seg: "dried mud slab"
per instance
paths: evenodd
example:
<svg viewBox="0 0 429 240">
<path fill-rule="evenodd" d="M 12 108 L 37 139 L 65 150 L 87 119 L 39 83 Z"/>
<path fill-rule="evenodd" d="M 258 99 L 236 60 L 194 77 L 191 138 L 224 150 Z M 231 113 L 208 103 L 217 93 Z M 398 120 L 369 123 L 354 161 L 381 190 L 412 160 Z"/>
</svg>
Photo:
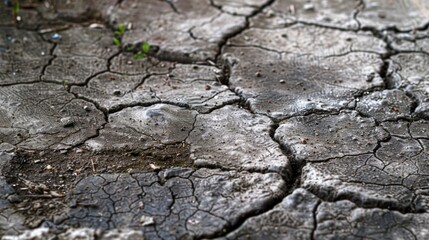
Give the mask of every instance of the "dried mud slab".
<svg viewBox="0 0 429 240">
<path fill-rule="evenodd" d="M 428 214 L 415 214 L 409 213 L 405 214 L 395 211 L 377 208 L 371 209 L 361 208 L 346 200 L 335 202 L 322 202 L 317 209 L 316 219 L 318 223 L 314 236 L 317 239 L 345 238 L 350 239 L 360 239 L 364 238 L 383 239 L 425 239 L 429 237 L 429 233 L 425 226 L 428 224 Z"/>
<path fill-rule="evenodd" d="M 56 22 L 60 21 L 69 22 L 83 22 L 93 20 L 100 17 L 106 17 L 110 8 L 116 4 L 116 0 L 107 0 L 103 1 L 93 0 L 75 0 L 73 1 L 52 1 L 48 3 L 40 4 L 36 4 L 32 1 L 29 1 L 29 5 L 36 9 L 43 19 Z"/>
<path fill-rule="evenodd" d="M 224 105 L 238 101 L 239 97 L 229 90 L 227 86 L 220 84 L 220 80 L 222 71 L 218 68 L 206 66 L 177 64 L 173 66 L 169 64 L 160 65 L 164 63 L 152 63 L 146 61 L 140 64 L 148 65 L 145 75 L 129 75 L 117 73 L 105 73 L 92 78 L 86 86 L 72 86 L 71 91 L 86 99 L 90 99 L 98 104 L 107 111 L 111 112 L 119 110 L 123 107 L 141 105 L 148 105 L 156 103 L 167 103 L 187 107 L 204 113 L 220 107 Z M 165 70 L 168 66 L 171 68 L 166 74 Z"/>
<path fill-rule="evenodd" d="M 26 83 L 38 81 L 43 72 L 44 67 L 48 64 L 51 57 L 49 55 L 53 45 L 45 41 L 35 32 L 20 30 L 13 28 L 7 28 L 1 27 L 0 32 L 0 85 L 9 85 L 19 83 Z"/>
<path fill-rule="evenodd" d="M 53 52 L 54 55 L 61 57 L 71 57 L 75 56 L 88 57 L 95 57 L 103 59 L 107 59 L 112 56 L 119 52 L 118 47 L 114 45 L 112 40 L 114 35 L 111 30 L 85 27 L 74 27 L 76 28 L 71 28 L 64 31 L 60 32 L 61 38 L 58 42 Z"/>
<path fill-rule="evenodd" d="M 203 61 L 207 59 L 215 59 L 218 49 L 218 45 L 226 39 L 227 37 L 245 27 L 245 17 L 241 16 L 236 16 L 221 12 L 219 9 L 211 5 L 210 1 L 201 1 L 195 0 L 183 2 L 178 2 L 158 1 L 152 0 L 143 2 L 139 1 L 126 1 L 119 4 L 119 7 L 112 9 L 109 13 L 109 21 L 114 24 L 119 23 L 132 24 L 132 29 L 126 32 L 123 39 L 124 44 L 135 44 L 139 42 L 146 41 L 150 42 L 153 47 L 159 47 L 159 51 L 156 52 L 156 56 L 161 59 L 182 62 L 190 62 Z"/>
<path fill-rule="evenodd" d="M 106 17 L 110 8 L 115 5 L 116 1 L 112 0 L 101 1 L 95 0 L 54 1 L 46 2 L 27 0 L 23 0 L 19 2 L 18 14 L 15 16 L 13 8 L 16 2 L 15 1 L 5 0 L 0 5 L 0 26 L 12 26 L 28 30 L 50 29 L 59 27 L 61 28 L 72 23 L 79 23 L 94 20 L 101 17 Z"/>
<path fill-rule="evenodd" d="M 393 136 L 403 138 L 409 138 L 411 137 L 409 129 L 409 127 L 411 123 L 410 122 L 398 120 L 399 121 L 388 121 L 380 123 L 380 126 L 384 128 L 385 130 L 389 132 L 391 136 Z"/>
<path fill-rule="evenodd" d="M 131 53 L 126 52 L 122 52 L 116 56 L 110 61 L 110 65 L 109 69 L 111 73 L 116 73 L 128 76 L 135 75 L 165 75 L 171 72 L 171 70 L 175 68 L 175 63 L 171 62 L 166 62 L 160 61 L 155 58 L 150 57 L 146 57 L 142 59 L 134 59 Z"/>
<path fill-rule="evenodd" d="M 399 212 L 377 208 L 371 209 L 360 208 L 353 203 L 346 200 L 334 202 L 324 202 L 306 190 L 299 188 L 285 198 L 271 210 L 258 216 L 250 218 L 244 222 L 242 226 L 225 237 L 220 239 L 313 239 L 330 239 L 335 238 L 360 239 L 364 238 L 385 239 L 424 239 L 428 237 L 429 233 L 426 229 L 428 214 L 403 214 Z"/>
<path fill-rule="evenodd" d="M 370 116 L 379 122 L 390 120 L 396 120 L 402 118 L 411 118 L 412 100 L 408 97 L 407 97 L 405 92 L 398 90 L 386 90 L 379 92 L 375 92 L 363 97 L 358 101 L 355 109 L 366 116 Z"/>
<path fill-rule="evenodd" d="M 421 28 L 429 23 L 428 16 L 429 18 L 429 4 L 427 1 L 419 0 L 406 1 L 372 0 L 363 0 L 365 6 L 357 15 L 357 19 L 363 28 L 374 28 L 380 30 L 391 28 L 403 31 Z"/>
<path fill-rule="evenodd" d="M 112 44 L 113 35 L 110 30 L 104 29 L 95 29 L 80 27 L 65 30 L 59 33 L 60 39 L 55 40 L 56 44 L 52 54 L 54 57 L 51 63 L 46 68 L 41 79 L 45 81 L 51 81 L 69 84 L 84 84 L 92 77 L 97 74 L 108 71 L 108 59 L 116 54 L 119 49 Z M 45 36 L 48 40 L 52 38 L 52 34 L 48 34 Z"/>
<path fill-rule="evenodd" d="M 274 208 L 258 216 L 249 218 L 237 229 L 227 235 L 224 239 L 307 239 L 311 239 L 313 231 L 317 223 L 315 221 L 314 213 L 320 201 L 316 196 L 303 189 L 299 188 L 283 199 L 281 203 L 277 204 Z"/>
<path fill-rule="evenodd" d="M 419 139 L 428 139 L 429 137 L 429 131 L 428 126 L 429 128 L 429 122 L 425 120 L 421 120 L 419 121 L 415 121 L 410 123 L 409 130 L 409 132 L 412 137 L 412 138 Z"/>
<path fill-rule="evenodd" d="M 251 46 L 282 53 L 286 56 L 296 57 L 301 56 L 319 56 L 342 55 L 350 52 L 363 51 L 361 52 L 385 53 L 385 43 L 369 34 L 364 32 L 349 32 L 309 25 L 298 24 L 285 28 L 271 29 L 251 28 L 247 29 L 240 34 L 228 40 L 227 44 L 233 46 Z"/>
<path fill-rule="evenodd" d="M 33 84 L 18 85 L 0 88 L 0 143 L 8 143 L 26 149 L 67 149 L 82 143 L 89 138 L 97 135 L 97 130 L 104 122 L 104 116 L 93 104 L 77 99 L 71 94 L 66 92 L 61 85 L 41 83 Z"/>
<path fill-rule="evenodd" d="M 159 102 L 154 93 L 149 91 L 145 92 L 134 92 L 134 89 L 138 87 L 145 79 L 146 75 L 133 75 L 129 76 L 107 72 L 98 75 L 90 79 L 88 83 L 84 86 L 72 86 L 70 91 L 78 96 L 89 100 L 89 101 L 97 103 L 104 111 L 109 112 L 120 110 L 122 108 L 128 106 L 135 106 L 139 104 L 147 104 L 147 105 Z"/>
<path fill-rule="evenodd" d="M 429 71 L 427 65 L 429 62 L 429 55 L 422 53 L 403 53 L 392 57 L 392 61 L 400 67 L 396 69 L 391 69 L 393 77 L 397 85 L 405 90 L 405 92 L 415 99 L 417 105 L 414 111 L 414 114 L 419 117 L 425 118 L 429 118 L 429 86 L 428 82 L 429 76 Z"/>
<path fill-rule="evenodd" d="M 191 157 L 194 161 L 194 165 L 198 167 L 212 167 L 231 169 L 237 169 L 266 172 L 266 171 L 282 173 L 287 179 L 290 174 L 290 167 L 288 159 L 282 152 L 277 143 L 271 139 L 270 135 L 273 122 L 268 118 L 264 116 L 251 114 L 245 110 L 232 106 L 226 106 L 207 115 L 203 114 L 197 116 L 193 131 L 191 132 L 187 141 L 191 146 Z"/>
<path fill-rule="evenodd" d="M 42 80 L 47 81 L 63 82 L 66 84 L 85 84 L 87 80 L 96 74 L 107 70 L 107 63 L 105 60 L 97 58 L 89 57 L 71 56 L 73 57 L 59 57 L 55 58 L 49 66 L 45 70 Z"/>
<path fill-rule="evenodd" d="M 337 112 L 342 109 L 353 107 L 357 96 L 368 90 L 382 88 L 385 84 L 378 74 L 382 62 L 376 55 L 355 53 L 344 56 L 321 59 L 308 57 L 253 64 L 249 58 L 265 52 L 248 50 L 235 61 L 233 57 L 226 56 L 231 66 L 231 76 L 229 80 L 230 87 L 246 100 L 252 111 L 270 116 L 280 120 L 288 117 L 316 112 Z"/>
<path fill-rule="evenodd" d="M 251 19 L 250 26 L 258 28 L 281 28 L 297 22 L 301 22 L 337 28 L 352 29 L 358 29 L 358 22 L 354 19 L 354 15 L 362 8 L 360 0 L 352 0 L 348 1 L 340 0 L 323 1 L 319 0 L 315 1 L 307 1 L 293 0 L 291 1 L 276 1 L 271 5 L 263 10 L 263 12 Z"/>
<path fill-rule="evenodd" d="M 246 100 L 253 112 L 265 114 L 280 120 L 288 117 L 316 112 L 336 112 L 342 109 L 354 107 L 355 103 L 354 99 L 365 92 L 383 88 L 385 84 L 380 74 L 383 64 L 381 58 L 377 53 L 385 53 L 384 43 L 369 35 L 362 33 L 354 33 L 313 26 L 298 24 L 288 28 L 280 29 L 267 29 L 251 28 L 229 40 L 223 51 L 223 58 L 230 68 L 229 86 Z"/>
<path fill-rule="evenodd" d="M 326 162 L 309 164 L 303 168 L 302 186 L 309 189 L 324 199 L 332 200 L 347 199 L 364 206 L 394 209 L 405 212 L 427 212 L 429 208 L 429 195 L 426 187 L 429 180 L 427 174 L 429 170 L 427 166 L 426 160 L 428 156 L 424 149 L 427 149 L 428 144 L 427 140 L 417 140 L 392 137 L 387 143 L 381 143 L 381 146 L 374 155 L 369 154 L 332 159 Z"/>
<path fill-rule="evenodd" d="M 274 137 L 277 140 L 290 151 L 298 160 L 315 161 L 321 161 L 349 155 L 356 155 L 368 153 L 372 153 L 379 141 L 385 139 L 389 136 L 387 132 L 381 128 L 376 126 L 375 121 L 371 118 L 360 117 L 356 111 L 342 111 L 337 115 L 320 115 L 316 114 L 300 117 L 294 117 L 281 122 L 279 127 L 276 131 Z"/>
<path fill-rule="evenodd" d="M 221 83 L 223 72 L 217 68 L 204 66 L 176 64 L 176 67 L 166 76 L 153 76 L 146 79 L 145 83 L 137 88 L 135 92 L 144 91 L 152 91 L 161 102 L 165 102 L 187 106 L 202 113 L 206 113 L 223 106 L 231 103 L 238 102 L 239 97 L 226 86 Z"/>
<path fill-rule="evenodd" d="M 370 118 L 363 118 L 350 112 L 340 112 L 340 115 L 314 115 L 292 118 L 281 123 L 275 134 L 275 138 L 284 146 L 292 152 L 297 160 L 304 160 L 308 162 L 303 169 L 303 174 L 301 178 L 302 187 L 309 189 L 318 196 L 325 200 L 334 201 L 345 199 L 353 201 L 361 206 L 397 209 L 401 211 L 424 212 L 428 210 L 428 194 L 426 189 L 428 168 L 426 163 L 427 155 L 425 151 L 427 147 L 426 132 L 427 123 L 422 121 L 414 123 L 410 126 L 402 122 L 397 124 L 393 122 L 382 124 L 395 135 L 390 137 L 386 131 L 376 126 L 374 120 Z M 425 138 L 417 139 L 411 139 L 413 135 Z"/>
<path fill-rule="evenodd" d="M 109 115 L 108 122 L 100 132 L 99 136 L 86 142 L 90 148 L 100 150 L 128 148 L 138 148 L 145 149 L 151 147 L 170 144 L 181 143 L 185 141 L 193 127 L 197 113 L 196 111 L 188 110 L 175 106 L 163 104 L 157 104 L 150 107 L 138 107 L 126 108 L 118 112 Z"/>
</svg>

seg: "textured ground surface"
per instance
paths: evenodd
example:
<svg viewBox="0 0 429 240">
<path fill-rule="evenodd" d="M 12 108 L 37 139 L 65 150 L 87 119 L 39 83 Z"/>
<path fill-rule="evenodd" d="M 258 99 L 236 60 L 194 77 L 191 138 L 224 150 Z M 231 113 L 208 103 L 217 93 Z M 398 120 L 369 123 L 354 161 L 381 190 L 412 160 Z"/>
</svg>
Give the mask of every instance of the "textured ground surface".
<svg viewBox="0 0 429 240">
<path fill-rule="evenodd" d="M 5 0 L 0 5 L 0 239 L 185 239 L 429 239 L 429 10 L 429 3 L 423 0 L 196 0 L 20 1 L 19 9 L 13 7 L 17 2 Z M 126 28 L 119 47 L 113 43 L 114 33 L 122 23 Z M 145 40 L 152 46 L 144 59 L 134 58 Z"/>
</svg>

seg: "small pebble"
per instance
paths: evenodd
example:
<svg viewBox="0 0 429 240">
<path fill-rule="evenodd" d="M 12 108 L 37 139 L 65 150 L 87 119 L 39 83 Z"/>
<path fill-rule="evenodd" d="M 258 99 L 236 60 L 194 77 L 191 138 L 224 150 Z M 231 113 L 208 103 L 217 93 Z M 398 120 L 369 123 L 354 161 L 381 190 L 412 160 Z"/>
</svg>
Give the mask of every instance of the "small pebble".
<svg viewBox="0 0 429 240">
<path fill-rule="evenodd" d="M 11 42 L 15 39 L 14 38 L 12 35 L 8 35 L 7 33 L 6 37 L 7 41 Z"/>
<path fill-rule="evenodd" d="M 141 216 L 140 221 L 141 225 L 144 226 L 153 225 L 155 222 L 153 218 L 154 217 L 147 216 L 143 216 L 145 215 Z"/>
<path fill-rule="evenodd" d="M 315 9 L 315 8 L 314 4 L 310 3 L 306 3 L 305 5 L 304 3 L 303 9 L 306 11 L 314 11 Z"/>
<path fill-rule="evenodd" d="M 286 80 L 282 79 L 278 81 L 283 84 L 286 82 L 284 81 Z"/>
<path fill-rule="evenodd" d="M 262 76 L 261 71 L 260 73 L 259 71 L 255 73 L 256 78 L 257 77 L 261 77 Z"/>
<path fill-rule="evenodd" d="M 103 29 L 106 27 L 104 25 L 96 23 L 93 23 L 89 25 L 89 28 L 92 29 Z"/>
<path fill-rule="evenodd" d="M 61 40 L 62 38 L 62 36 L 60 34 L 56 33 L 55 33 L 51 35 L 51 39 L 54 40 Z"/>
</svg>

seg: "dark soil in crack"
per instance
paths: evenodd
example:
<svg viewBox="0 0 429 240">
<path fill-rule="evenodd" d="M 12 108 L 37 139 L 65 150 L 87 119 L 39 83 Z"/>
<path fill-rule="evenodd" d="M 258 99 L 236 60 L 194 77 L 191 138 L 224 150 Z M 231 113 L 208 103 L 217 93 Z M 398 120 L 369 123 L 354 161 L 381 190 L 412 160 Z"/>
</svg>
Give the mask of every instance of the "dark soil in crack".
<svg viewBox="0 0 429 240">
<path fill-rule="evenodd" d="M 172 167 L 192 167 L 192 162 L 189 157 L 190 153 L 190 146 L 183 143 L 168 145 L 145 149 L 125 149 L 120 151 L 116 150 L 97 152 L 81 148 L 77 148 L 64 153 L 57 151 L 17 151 L 15 156 L 10 163 L 10 169 L 7 169 L 6 177 L 7 181 L 15 190 L 15 194 L 12 201 L 18 211 L 26 215 L 26 225 L 31 228 L 42 226 L 50 226 L 55 221 L 55 217 L 63 213 L 63 209 L 67 207 L 69 194 L 75 184 L 78 180 L 91 175 L 110 173 L 133 173 L 155 171 Z"/>
</svg>

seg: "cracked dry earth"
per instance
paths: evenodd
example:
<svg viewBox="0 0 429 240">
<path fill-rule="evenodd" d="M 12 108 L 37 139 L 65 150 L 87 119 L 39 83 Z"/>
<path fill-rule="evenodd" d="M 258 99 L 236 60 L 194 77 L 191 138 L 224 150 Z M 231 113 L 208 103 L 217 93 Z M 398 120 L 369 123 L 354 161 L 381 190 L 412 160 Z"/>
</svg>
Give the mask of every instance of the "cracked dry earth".
<svg viewBox="0 0 429 240">
<path fill-rule="evenodd" d="M 164 0 L 51 1 L 21 0 L 18 15 L 12 11 L 14 2 L 4 1 L 0 5 L 0 231 L 1 239 L 346 239 L 429 239 L 429 43 L 429 3 L 424 0 L 259 0 Z M 133 56 L 144 40 L 152 44 L 147 57 L 136 60 Z M 120 48 L 113 44 L 114 31 L 122 23 L 127 26 Z"/>
</svg>

